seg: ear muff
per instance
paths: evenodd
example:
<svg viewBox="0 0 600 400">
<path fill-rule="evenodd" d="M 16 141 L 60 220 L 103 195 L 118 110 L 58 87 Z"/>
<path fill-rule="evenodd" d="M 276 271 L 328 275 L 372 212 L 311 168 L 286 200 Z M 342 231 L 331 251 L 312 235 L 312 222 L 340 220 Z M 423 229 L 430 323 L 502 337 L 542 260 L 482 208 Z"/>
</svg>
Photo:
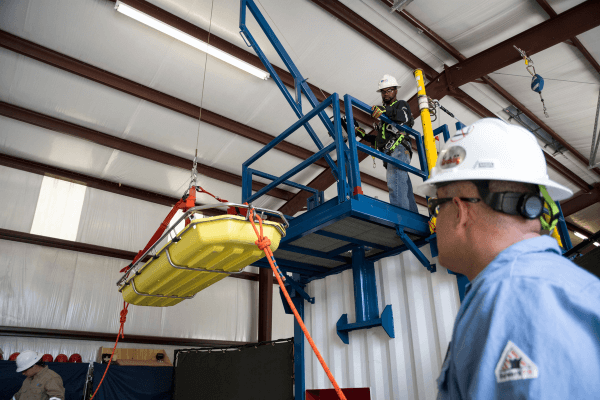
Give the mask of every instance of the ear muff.
<svg viewBox="0 0 600 400">
<path fill-rule="evenodd" d="M 541 196 L 531 193 L 499 192 L 494 192 L 487 195 L 484 201 L 493 209 L 500 212 L 511 215 L 520 215 L 527 219 L 535 219 L 541 217 L 543 210 L 543 200 Z"/>
<path fill-rule="evenodd" d="M 537 195 L 529 193 L 524 195 L 520 197 L 519 202 L 518 209 L 520 215 L 527 219 L 535 219 L 541 216 L 543 211 L 543 201 L 541 197 Z"/>
</svg>

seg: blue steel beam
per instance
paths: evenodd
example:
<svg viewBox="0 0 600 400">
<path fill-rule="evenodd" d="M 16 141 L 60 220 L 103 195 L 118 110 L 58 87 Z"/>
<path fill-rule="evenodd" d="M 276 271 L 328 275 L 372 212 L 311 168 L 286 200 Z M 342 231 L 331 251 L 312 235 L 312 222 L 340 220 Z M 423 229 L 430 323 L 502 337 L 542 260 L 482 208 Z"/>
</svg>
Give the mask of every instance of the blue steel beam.
<svg viewBox="0 0 600 400">
<path fill-rule="evenodd" d="M 406 232 L 412 233 L 424 237 L 429 236 L 428 217 L 408 210 L 397 207 L 385 202 L 362 195 L 358 195 L 351 201 L 351 216 L 357 218 L 379 224 L 395 230 L 396 226 L 402 226 Z"/>
<path fill-rule="evenodd" d="M 276 180 L 278 177 L 269 174 L 264 172 L 248 168 L 246 172 L 250 175 L 250 179 L 254 175 L 268 179 L 272 180 Z M 292 181 L 284 181 L 283 184 L 313 193 L 317 194 L 320 192 L 316 189 L 303 185 L 297 183 Z"/>
<path fill-rule="evenodd" d="M 308 293 L 307 294 L 301 284 L 288 275 L 285 276 L 285 280 L 284 282 L 285 286 L 289 286 L 291 288 L 304 299 L 310 303 L 313 304 L 315 303 L 315 298 L 310 296 Z"/>
<path fill-rule="evenodd" d="M 357 245 L 353 243 L 350 243 L 337 249 L 335 249 L 327 253 L 328 257 L 331 257 L 336 256 L 351 250 Z"/>
<path fill-rule="evenodd" d="M 276 83 L 282 93 L 296 114 L 298 118 L 302 118 L 303 114 L 299 103 L 294 100 L 271 64 L 249 31 L 246 25 L 246 8 L 248 8 L 293 77 L 296 85 L 300 84 L 308 99 L 313 107 L 317 107 L 319 103 L 302 76 L 299 71 L 274 33 L 253 0 L 241 0 L 240 5 L 240 33 L 250 44 Z M 308 122 L 304 126 L 319 150 L 324 147 L 320 140 Z M 332 136 L 333 134 L 333 128 L 327 115 L 324 111 L 320 111 L 319 117 Z M 330 156 L 326 156 L 326 160 L 330 167 L 335 171 L 334 164 Z"/>
<path fill-rule="evenodd" d="M 365 246 L 385 250 L 389 249 L 389 247 L 373 242 L 366 241 L 361 239 L 353 238 L 351 237 L 322 230 L 315 232 L 315 234 L 332 238 L 337 239 L 343 241 L 349 242 L 354 245 Z"/>
<path fill-rule="evenodd" d="M 314 266 L 312 265 L 297 262 L 281 259 L 276 261 L 279 266 L 280 270 L 288 272 L 301 274 L 308 277 L 314 275 L 326 272 L 328 268 Z M 264 258 L 255 262 L 251 265 L 262 268 L 271 269 L 269 263 Z"/>
<path fill-rule="evenodd" d="M 383 122 L 394 126 L 398 129 L 414 137 L 416 141 L 421 170 L 399 161 L 365 145 L 357 142 L 353 135 L 349 135 L 350 151 L 352 152 L 356 148 L 368 154 L 383 160 L 390 164 L 394 165 L 403 170 L 417 175 L 424 179 L 428 177 L 428 171 L 423 140 L 423 136 L 418 132 L 407 126 L 398 124 L 390 119 L 384 114 L 379 118 Z M 370 107 L 365 103 L 349 95 L 345 95 L 344 98 L 346 108 L 347 128 L 348 132 L 354 132 L 354 125 L 352 112 L 352 106 L 356 106 L 359 109 L 366 112 L 370 112 Z M 351 154 L 353 161 L 356 156 L 356 165 L 358 169 L 358 160 L 357 156 Z"/>
<path fill-rule="evenodd" d="M 350 202 L 345 202 L 338 205 L 337 199 L 331 199 L 313 210 L 309 213 L 305 213 L 293 219 L 293 222 L 287 230 L 286 235 L 281 241 L 282 245 L 286 243 L 290 243 L 300 238 L 315 232 L 339 220 L 344 218 L 350 213 L 351 209 Z"/>
<path fill-rule="evenodd" d="M 316 108 L 312 110 L 307 114 L 294 123 L 287 129 L 266 145 L 247 160 L 241 165 L 248 167 L 261 157 L 266 153 L 272 149 L 278 144 L 284 140 L 311 119 L 319 112 L 323 110 L 329 106 L 333 102 L 334 96 L 338 97 L 335 93 L 327 99 Z"/>
<path fill-rule="evenodd" d="M 336 145 L 338 173 L 337 186 L 338 198 L 338 203 L 341 203 L 347 200 L 349 200 L 352 193 L 348 186 L 346 178 L 346 156 L 345 152 L 346 146 L 342 135 L 341 120 L 339 104 L 339 99 L 337 93 L 334 93 L 333 105 L 334 127 L 334 141 Z"/>
<path fill-rule="evenodd" d="M 444 139 L 444 142 L 446 142 L 450 139 L 450 135 L 448 127 L 446 124 L 443 125 L 433 130 L 434 137 L 440 135 L 438 134 L 442 134 Z"/>
<path fill-rule="evenodd" d="M 352 107 L 352 98 L 347 93 L 344 97 L 345 111 L 347 127 L 349 147 L 349 163 L 350 181 L 353 191 L 352 195 L 362 194 L 361 183 L 358 157 L 356 145 L 357 143 L 354 131 L 355 130 L 354 123 L 354 119 Z"/>
<path fill-rule="evenodd" d="M 349 260 L 345 257 L 339 256 L 330 256 L 329 253 L 325 253 L 320 251 L 310 249 L 292 245 L 286 244 L 287 245 L 280 246 L 278 250 L 283 250 L 297 253 L 316 257 L 330 260 L 334 260 L 343 262 L 347 262 Z"/>
<path fill-rule="evenodd" d="M 565 252 L 569 250 L 573 247 L 564 216 L 562 212 L 562 209 L 558 201 L 556 204 L 559 210 L 559 215 L 558 222 L 556 228 L 558 231 L 562 241 L 563 247 L 563 251 Z"/>
<path fill-rule="evenodd" d="M 379 151 L 374 149 L 359 142 L 356 142 L 356 147 L 363 152 L 382 160 L 388 163 L 397 167 L 402 170 L 412 173 L 424 179 L 424 180 L 428 178 L 428 173 L 414 167 L 410 165 L 400 161 Z"/>
<path fill-rule="evenodd" d="M 336 199 L 330 200 L 310 212 L 295 218 L 286 232 L 286 237 L 282 239 L 282 243 L 290 243 L 309 234 L 317 232 L 323 235 L 327 235 L 342 240 L 349 241 L 354 240 L 358 243 L 388 251 L 390 248 L 374 243 L 368 243 L 343 236 L 334 237 L 330 232 L 321 231 L 322 229 L 338 221 L 348 217 L 353 217 L 375 223 L 395 230 L 398 225 L 404 227 L 405 231 L 424 237 L 429 235 L 428 217 L 415 213 L 363 195 L 357 195 L 350 200 L 338 205 Z"/>
<path fill-rule="evenodd" d="M 381 259 L 394 256 L 399 254 L 409 249 L 409 247 L 405 244 L 397 247 L 389 251 L 375 254 L 366 258 L 369 260 L 375 262 Z M 418 248 L 419 248 L 425 245 L 430 242 L 425 238 L 412 243 Z"/>
<path fill-rule="evenodd" d="M 379 316 L 378 305 L 376 280 L 375 276 L 374 263 L 365 259 L 365 247 L 359 246 L 353 251 L 352 258 L 353 282 L 355 302 L 355 314 L 356 322 L 360 323 L 375 319 Z"/>
<path fill-rule="evenodd" d="M 253 195 L 249 196 L 247 199 L 243 199 L 243 202 L 250 202 L 258 198 L 267 193 L 272 189 L 276 187 L 291 177 L 297 174 L 303 170 L 307 168 L 312 164 L 319 159 L 323 157 L 335 149 L 337 143 L 332 143 L 321 150 L 278 178 L 271 183 L 264 187 Z"/>
<path fill-rule="evenodd" d="M 407 236 L 402 227 L 397 227 L 397 233 L 408 248 L 422 264 L 424 266 L 432 273 L 436 271 L 435 265 L 430 263 L 430 262 L 411 239 Z"/>
</svg>

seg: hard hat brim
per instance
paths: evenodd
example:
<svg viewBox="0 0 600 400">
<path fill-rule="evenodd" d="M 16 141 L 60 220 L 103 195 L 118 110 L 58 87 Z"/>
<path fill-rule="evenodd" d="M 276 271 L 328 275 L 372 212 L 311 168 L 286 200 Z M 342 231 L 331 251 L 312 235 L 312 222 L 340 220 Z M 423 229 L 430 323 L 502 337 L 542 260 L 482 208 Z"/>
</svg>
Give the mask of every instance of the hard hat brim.
<svg viewBox="0 0 600 400">
<path fill-rule="evenodd" d="M 44 354 L 40 355 L 35 359 L 29 363 L 24 366 L 20 367 L 20 368 L 18 367 L 16 371 L 18 373 L 26 370 L 30 368 L 35 365 L 38 361 L 42 359 L 43 355 Z"/>
<path fill-rule="evenodd" d="M 396 87 L 394 88 L 399 89 L 402 87 L 399 85 L 390 85 L 392 86 L 385 87 L 377 90 L 376 92 L 380 93 L 383 89 L 386 89 L 390 87 Z"/>
<path fill-rule="evenodd" d="M 429 197 L 436 197 L 436 184 L 475 180 L 491 180 L 508 181 L 532 184 L 545 186 L 551 198 L 555 201 L 561 201 L 570 198 L 574 193 L 566 187 L 555 182 L 549 179 L 542 179 L 520 180 L 513 177 L 505 176 L 490 176 L 489 171 L 482 175 L 477 171 L 468 171 L 472 173 L 466 173 L 466 171 L 461 171 L 459 180 L 452 176 L 448 176 L 452 174 L 443 174 L 429 179 L 416 186 L 417 191 Z"/>
</svg>

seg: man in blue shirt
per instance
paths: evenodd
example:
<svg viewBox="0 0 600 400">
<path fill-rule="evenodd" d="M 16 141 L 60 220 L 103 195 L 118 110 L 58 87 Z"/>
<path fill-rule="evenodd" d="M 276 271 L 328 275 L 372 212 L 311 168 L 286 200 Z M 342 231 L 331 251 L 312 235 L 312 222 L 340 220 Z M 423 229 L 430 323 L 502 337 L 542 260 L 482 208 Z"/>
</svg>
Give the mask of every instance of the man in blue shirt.
<svg viewBox="0 0 600 400">
<path fill-rule="evenodd" d="M 556 240 L 548 236 L 540 236 L 540 218 L 543 203 L 568 198 L 573 192 L 548 178 L 543 153 L 534 137 L 528 131 L 496 119 L 483 119 L 460 131 L 444 146 L 430 179 L 423 184 L 428 196 L 439 196 L 428 200 L 430 209 L 437 218 L 437 236 L 440 264 L 455 272 L 467 275 L 470 283 L 456 319 L 452 338 L 438 382 L 439 399 L 600 399 L 600 280 L 564 258 Z"/>
</svg>

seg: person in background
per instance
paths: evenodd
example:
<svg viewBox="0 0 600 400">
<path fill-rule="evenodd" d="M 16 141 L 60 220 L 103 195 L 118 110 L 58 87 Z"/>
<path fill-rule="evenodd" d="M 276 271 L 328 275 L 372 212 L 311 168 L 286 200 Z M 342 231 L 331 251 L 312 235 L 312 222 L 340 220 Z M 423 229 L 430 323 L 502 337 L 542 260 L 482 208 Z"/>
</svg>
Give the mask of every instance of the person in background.
<svg viewBox="0 0 600 400">
<path fill-rule="evenodd" d="M 412 149 L 409 137 L 392 125 L 380 121 L 376 128 L 377 135 L 367 135 L 363 129 L 356 129 L 357 136 L 370 143 L 378 150 L 406 164 L 410 164 L 412 156 Z M 407 101 L 397 99 L 397 93 L 399 86 L 395 78 L 390 75 L 385 75 L 379 82 L 377 93 L 381 93 L 382 105 L 376 105 L 372 107 L 372 117 L 379 118 L 384 115 L 396 123 L 413 127 L 414 121 Z M 384 163 L 387 169 L 386 178 L 389 191 L 390 204 L 418 213 L 417 205 L 415 200 L 411 181 L 407 172 L 393 165 Z"/>
<path fill-rule="evenodd" d="M 31 350 L 27 350 L 19 354 L 16 361 L 17 367 L 16 372 L 21 372 L 26 378 L 22 385 L 21 389 L 13 396 L 13 400 L 65 400 L 65 391 L 62 379 L 57 373 L 49 369 L 42 360 L 43 355 Z"/>
<path fill-rule="evenodd" d="M 549 179 L 544 155 L 534 136 L 523 128 L 508 124 L 499 119 L 482 119 L 458 132 L 444 146 L 429 179 L 422 184 L 431 214 L 437 217 L 437 241 L 440 264 L 457 273 L 465 275 L 470 281 L 455 321 L 453 333 L 438 382 L 438 399 L 599 399 L 600 392 L 600 280 L 564 257 L 556 240 L 548 235 L 540 236 L 544 203 L 551 209 L 553 219 L 560 214 L 553 200 L 568 199 L 572 194 L 569 189 Z"/>
</svg>

